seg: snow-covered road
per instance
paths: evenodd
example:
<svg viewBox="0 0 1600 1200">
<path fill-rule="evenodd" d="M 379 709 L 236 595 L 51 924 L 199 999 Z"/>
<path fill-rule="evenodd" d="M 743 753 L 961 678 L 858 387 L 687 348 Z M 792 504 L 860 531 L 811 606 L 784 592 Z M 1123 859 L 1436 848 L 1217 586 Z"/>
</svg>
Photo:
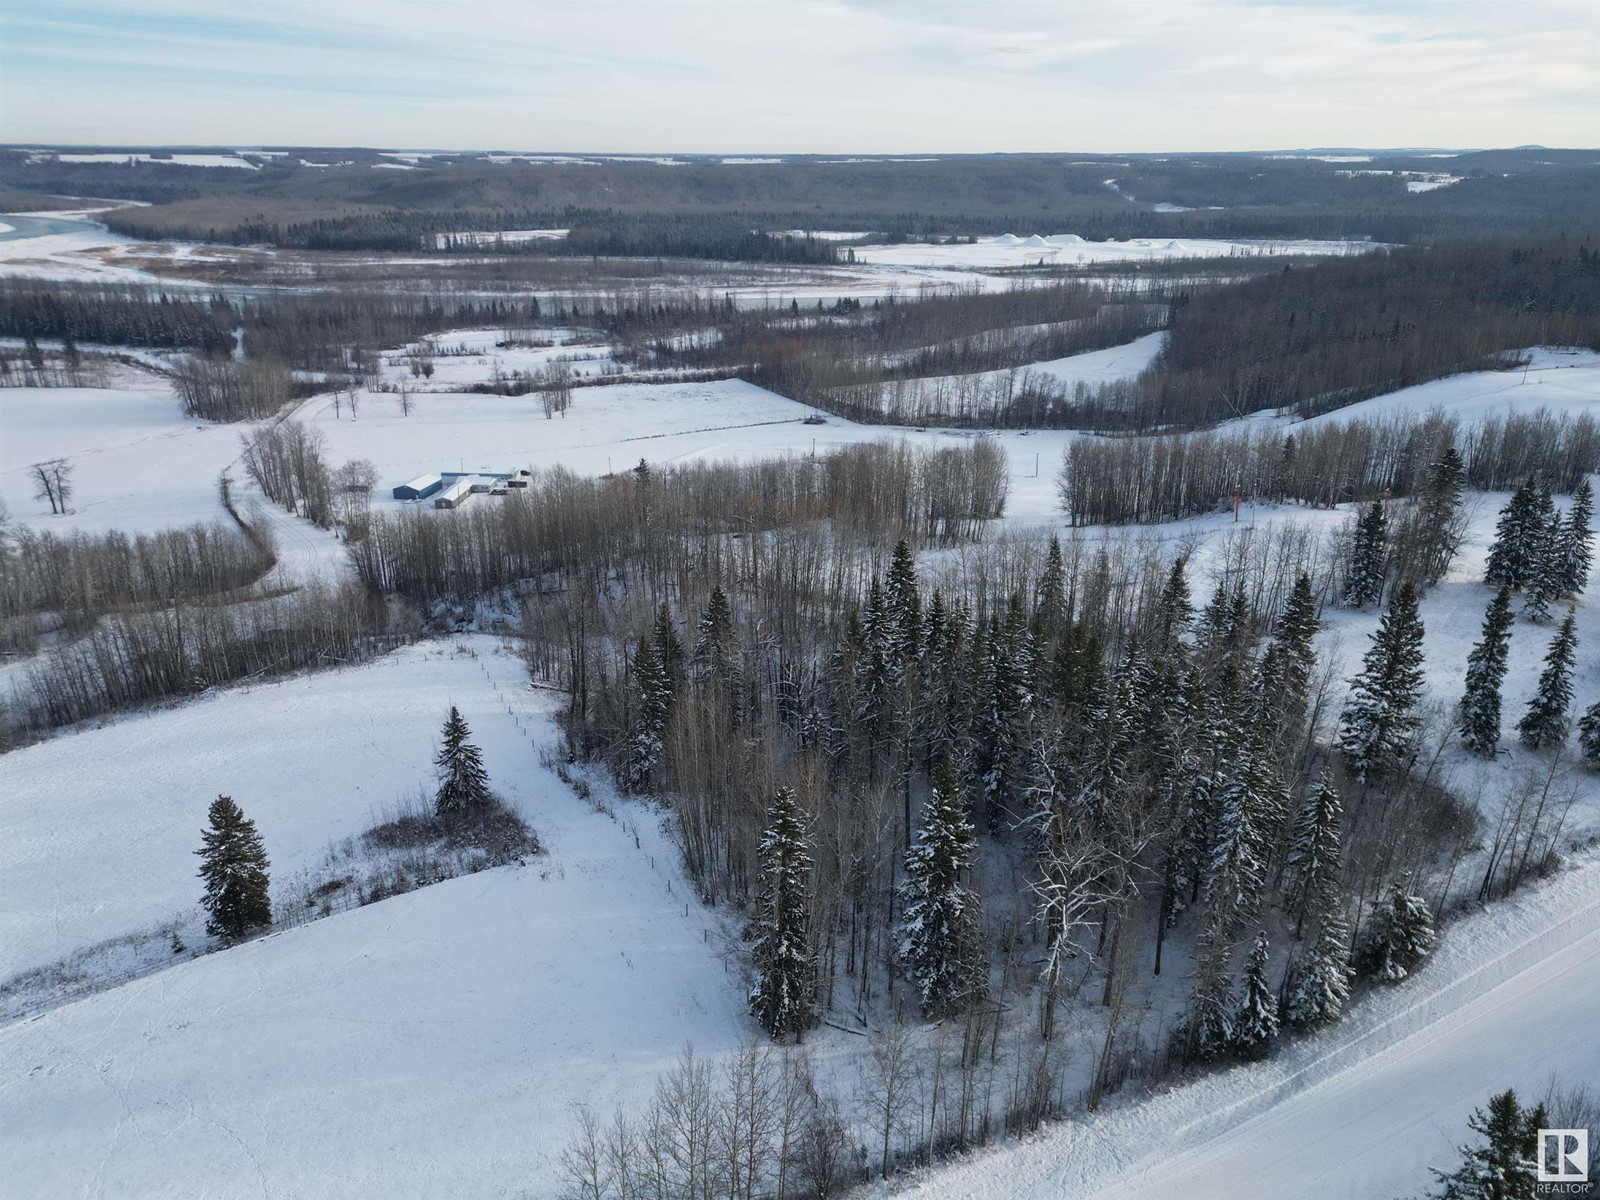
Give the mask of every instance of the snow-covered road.
<svg viewBox="0 0 1600 1200">
<path fill-rule="evenodd" d="M 1408 985 L 1374 994 L 1328 1035 L 1291 1046 L 1272 1061 L 1221 1073 L 1150 1099 L 1058 1126 L 1028 1143 L 983 1154 L 947 1171 L 930 1173 L 908 1192 L 932 1200 L 1005 1197 L 1009 1200 L 1285 1200 L 1372 1200 L 1423 1193 L 1433 1182 L 1428 1167 L 1452 1165 L 1453 1147 L 1467 1138 L 1466 1118 L 1493 1093 L 1511 1085 L 1524 1095 L 1540 1093 L 1553 1076 L 1569 1083 L 1593 1083 L 1600 1069 L 1600 862 L 1590 860 L 1537 891 L 1468 918 L 1451 928 L 1436 959 Z"/>
</svg>

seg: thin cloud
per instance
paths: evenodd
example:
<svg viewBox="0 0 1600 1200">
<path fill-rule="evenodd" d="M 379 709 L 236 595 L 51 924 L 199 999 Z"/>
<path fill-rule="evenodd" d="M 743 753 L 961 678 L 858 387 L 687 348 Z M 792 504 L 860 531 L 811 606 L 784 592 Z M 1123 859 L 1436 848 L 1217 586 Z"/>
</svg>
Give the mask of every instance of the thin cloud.
<svg viewBox="0 0 1600 1200">
<path fill-rule="evenodd" d="M 1418 0 L 1186 0 L 885 3 L 872 0 L 597 0 L 508 4 L 490 0 L 256 0 L 246 12 L 217 0 L 8 0 L 0 10 L 0 139 L 13 142 L 133 144 L 309 144 L 628 151 L 842 153 L 977 151 L 1255 149 L 1302 145 L 1593 145 L 1600 102 L 1600 6 L 1583 0 L 1423 3 Z"/>
</svg>

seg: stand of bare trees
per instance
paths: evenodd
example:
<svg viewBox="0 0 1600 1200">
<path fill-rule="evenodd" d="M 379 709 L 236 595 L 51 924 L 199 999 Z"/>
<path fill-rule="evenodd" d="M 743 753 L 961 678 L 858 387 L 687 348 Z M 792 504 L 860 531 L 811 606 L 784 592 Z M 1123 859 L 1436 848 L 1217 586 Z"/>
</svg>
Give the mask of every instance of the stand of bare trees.
<svg viewBox="0 0 1600 1200">
<path fill-rule="evenodd" d="M 81 633 L 104 614 L 222 595 L 256 582 L 276 561 L 271 542 L 266 534 L 246 534 L 219 521 L 151 534 L 55 534 L 22 527 L 13 532 L 0 575 L 0 620 L 9 621 L 42 613 L 60 613 L 68 632 Z"/>
<path fill-rule="evenodd" d="M 1466 485 L 1480 490 L 1506 490 L 1529 478 L 1543 478 L 1554 490 L 1569 491 L 1600 465 L 1600 424 L 1587 414 L 1559 416 L 1540 410 L 1466 424 L 1439 414 L 1417 417 L 1401 414 L 1376 419 L 1238 431 L 1210 431 L 1145 438 L 1077 438 L 1068 445 L 1058 479 L 1062 507 L 1075 525 L 1164 521 L 1211 512 L 1233 503 L 1236 491 L 1243 500 L 1292 501 L 1320 507 L 1416 492 L 1444 451 L 1453 445 L 1462 458 Z"/>
<path fill-rule="evenodd" d="M 180 360 L 173 372 L 174 387 L 183 403 L 185 415 L 223 422 L 259 419 L 275 415 L 294 395 L 294 384 L 290 373 L 282 363 L 274 360 L 237 360 L 226 355 L 196 355 Z"/>
<path fill-rule="evenodd" d="M 367 536 L 350 548 L 360 579 L 381 591 L 418 599 L 465 598 L 528 581 L 595 584 L 612 573 L 661 581 L 727 554 L 764 556 L 819 522 L 829 522 L 836 536 L 876 541 L 904 537 L 921 544 L 953 544 L 976 537 L 1004 509 L 1008 480 L 1002 453 L 991 443 L 978 438 L 964 445 L 930 451 L 895 443 L 858 445 L 816 456 L 799 456 L 747 464 L 692 464 L 656 470 L 644 463 L 625 474 L 601 479 L 582 478 L 558 469 L 539 474 L 521 491 L 449 513 L 420 508 L 373 518 Z"/>
<path fill-rule="evenodd" d="M 60 515 L 69 512 L 74 486 L 72 477 L 73 467 L 71 462 L 62 456 L 31 464 L 30 470 L 35 486 L 35 498 L 49 503 L 52 515 Z"/>
<path fill-rule="evenodd" d="M 45 731 L 142 704 L 200 693 L 213 686 L 357 661 L 405 639 L 403 628 L 393 628 L 384 604 L 359 587 L 331 589 L 315 583 L 289 594 L 228 606 L 180 603 L 154 612 L 105 615 L 87 635 L 52 650 L 27 667 L 19 687 L 0 712 L 0 744 L 14 744 Z"/>
<path fill-rule="evenodd" d="M 323 440 L 319 432 L 293 419 L 256 429 L 241 436 L 243 466 L 251 478 L 266 495 L 290 512 L 325 528 L 331 527 L 335 518 L 334 485 L 323 456 Z"/>
</svg>

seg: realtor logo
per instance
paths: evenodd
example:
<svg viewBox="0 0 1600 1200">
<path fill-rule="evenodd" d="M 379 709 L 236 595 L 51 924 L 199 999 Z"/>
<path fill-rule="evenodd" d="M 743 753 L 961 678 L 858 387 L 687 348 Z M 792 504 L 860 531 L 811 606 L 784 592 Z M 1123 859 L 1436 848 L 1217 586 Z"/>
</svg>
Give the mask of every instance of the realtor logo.
<svg viewBox="0 0 1600 1200">
<path fill-rule="evenodd" d="M 1538 1129 L 1537 1180 L 1541 1183 L 1586 1183 L 1588 1179 L 1588 1129 Z"/>
</svg>

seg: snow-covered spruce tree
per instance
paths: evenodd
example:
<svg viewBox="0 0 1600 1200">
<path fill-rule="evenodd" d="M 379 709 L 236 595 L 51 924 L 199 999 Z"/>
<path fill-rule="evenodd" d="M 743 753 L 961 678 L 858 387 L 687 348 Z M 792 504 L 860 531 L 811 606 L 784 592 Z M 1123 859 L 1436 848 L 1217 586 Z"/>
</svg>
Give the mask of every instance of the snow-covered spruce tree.
<svg viewBox="0 0 1600 1200">
<path fill-rule="evenodd" d="M 1233 1052 L 1246 1059 L 1257 1059 L 1265 1056 L 1278 1033 L 1279 1021 L 1277 1000 L 1267 978 L 1269 947 L 1266 933 L 1258 932 L 1246 964 L 1241 998 L 1232 1020 L 1230 1031 L 1230 1045 Z"/>
<path fill-rule="evenodd" d="M 1545 526 L 1538 504 L 1538 492 L 1532 480 L 1527 480 L 1518 488 L 1500 514 L 1497 522 L 1496 537 L 1487 559 L 1485 582 L 1520 591 L 1531 582 L 1535 572 L 1537 543 Z"/>
<path fill-rule="evenodd" d="M 980 899 L 968 883 L 975 850 L 974 829 L 964 810 L 953 770 L 947 759 L 939 766 L 917 839 L 908 853 L 901 893 L 905 908 L 897 930 L 897 956 L 904 974 L 917 991 L 923 1014 L 933 1020 L 967 1009 L 986 995 L 986 972 Z"/>
<path fill-rule="evenodd" d="M 884 602 L 888 624 L 885 632 L 888 650 L 893 660 L 903 667 L 920 656 L 923 646 L 923 626 L 920 594 L 914 555 L 906 539 L 901 539 L 894 548 L 891 564 L 884 583 Z"/>
<path fill-rule="evenodd" d="M 1565 535 L 1562 520 L 1552 507 L 1547 515 L 1544 528 L 1533 539 L 1533 567 L 1522 611 L 1523 615 L 1533 622 L 1543 623 L 1550 619 L 1553 605 L 1566 591 Z"/>
<path fill-rule="evenodd" d="M 749 996 L 749 1009 L 771 1037 L 778 1041 L 792 1034 L 799 1042 L 805 1031 L 816 1024 L 817 965 L 810 924 L 810 888 L 812 861 L 807 821 L 791 788 L 779 788 L 769 809 L 768 824 L 760 845 L 761 890 L 753 923 L 755 935 L 753 957 L 757 978 Z"/>
<path fill-rule="evenodd" d="M 1562 596 L 1576 596 L 1586 588 L 1592 561 L 1592 535 L 1591 524 L 1594 506 L 1594 493 L 1589 482 L 1586 478 L 1573 495 L 1573 502 L 1562 528 Z"/>
<path fill-rule="evenodd" d="M 219 796 L 209 807 L 209 828 L 202 832 L 203 848 L 196 853 L 203 859 L 199 874 L 206 886 L 202 904 L 208 914 L 207 933 L 230 940 L 240 938 L 255 929 L 270 926 L 272 919 L 269 891 L 268 859 L 255 825 L 229 796 Z"/>
<path fill-rule="evenodd" d="M 1186 560 L 1180 557 L 1173 562 L 1156 608 L 1155 653 L 1162 654 L 1177 651 L 1179 647 L 1188 648 L 1181 640 L 1194 619 L 1190 591 L 1185 574 Z"/>
<path fill-rule="evenodd" d="M 1343 601 L 1345 607 L 1362 608 L 1378 603 L 1382 596 L 1388 556 L 1388 524 L 1382 501 L 1375 501 L 1358 517 L 1353 534 L 1346 568 Z"/>
<path fill-rule="evenodd" d="M 1550 746 L 1560 746 L 1565 740 L 1569 729 L 1568 712 L 1572 698 L 1572 676 L 1577 640 L 1574 612 L 1569 610 L 1549 648 L 1535 694 L 1524 717 L 1517 726 L 1520 739 L 1527 748 L 1535 750 Z"/>
<path fill-rule="evenodd" d="M 1200 1061 L 1210 1061 L 1227 1052 L 1232 1043 L 1233 1000 L 1228 969 L 1232 954 L 1232 941 L 1215 935 L 1217 931 L 1208 929 L 1203 935 L 1197 949 L 1190 1010 L 1185 1030 L 1188 1041 L 1189 1056 Z"/>
<path fill-rule="evenodd" d="M 1290 875 L 1285 907 L 1296 917 L 1295 935 L 1298 940 L 1304 931 L 1308 916 L 1327 906 L 1329 897 L 1337 895 L 1341 873 L 1341 829 L 1342 803 L 1330 773 L 1325 770 L 1316 791 L 1309 796 L 1297 815 L 1287 858 Z"/>
<path fill-rule="evenodd" d="M 1273 626 L 1273 640 L 1258 664 L 1258 683 L 1255 698 L 1259 718 L 1273 725 L 1280 760 L 1287 763 L 1304 749 L 1309 687 L 1316 661 L 1314 638 L 1319 625 L 1314 596 L 1308 576 L 1301 573 Z"/>
<path fill-rule="evenodd" d="M 471 732 L 456 707 L 452 706 L 442 732 L 443 745 L 434 759 L 440 781 L 435 800 L 435 809 L 439 816 L 460 816 L 482 808 L 489 804 L 492 798 L 480 750 L 468 740 Z"/>
<path fill-rule="evenodd" d="M 1341 901 L 1335 896 L 1329 909 L 1323 914 L 1317 936 L 1309 953 L 1295 972 L 1286 1007 L 1286 1019 L 1293 1028 L 1304 1031 L 1337 1021 L 1342 1014 L 1349 997 L 1352 973 L 1349 963 L 1350 953 L 1348 927 L 1339 908 Z"/>
<path fill-rule="evenodd" d="M 892 722 L 897 712 L 903 678 L 902 666 L 892 647 L 891 625 L 882 587 L 875 575 L 871 581 L 867 601 L 862 614 L 862 651 L 857 658 L 856 692 L 858 703 L 856 718 L 864 737 L 874 746 L 885 747 L 894 732 Z"/>
<path fill-rule="evenodd" d="M 721 586 L 713 587 L 707 606 L 697 626 L 693 654 L 694 665 L 701 677 L 728 683 L 732 674 L 732 659 L 735 634 L 733 615 L 728 599 Z"/>
<path fill-rule="evenodd" d="M 1280 834 L 1288 803 L 1263 726 L 1256 723 L 1253 736 L 1239 750 L 1217 796 L 1215 834 L 1207 873 L 1212 906 L 1229 914 L 1218 922 L 1231 939 L 1239 924 L 1255 914 L 1266 878 L 1268 853 Z"/>
<path fill-rule="evenodd" d="M 1578 723 L 1579 742 L 1584 760 L 1592 767 L 1600 765 L 1600 701 L 1588 708 Z"/>
<path fill-rule="evenodd" d="M 1296 673 L 1292 678 L 1299 691 L 1303 694 L 1316 661 L 1314 638 L 1320 627 L 1315 596 L 1309 575 L 1303 572 L 1298 576 L 1284 607 L 1274 624 L 1273 633 L 1275 639 L 1283 648 Z"/>
<path fill-rule="evenodd" d="M 678 634 L 668 605 L 664 600 L 659 608 L 653 632 L 655 654 L 670 687 L 674 690 L 683 681 L 686 659 L 684 646 Z"/>
<path fill-rule="evenodd" d="M 996 615 L 991 617 L 983 638 L 973 643 L 974 656 L 982 655 L 974 665 L 976 711 L 972 720 L 973 752 L 971 766 L 983 799 L 983 816 L 990 829 L 999 829 L 1002 814 L 1011 809 L 1019 774 L 1016 761 L 1026 693 L 1021 689 L 1022 673 L 1016 660 L 1017 650 L 1009 635 L 1011 628 Z"/>
<path fill-rule="evenodd" d="M 1396 591 L 1365 656 L 1362 673 L 1351 681 L 1351 693 L 1341 720 L 1340 745 L 1351 772 L 1360 782 L 1371 782 L 1405 766 L 1413 752 L 1420 725 L 1417 705 L 1423 689 L 1422 648 L 1424 629 L 1419 616 L 1414 588 L 1407 582 Z"/>
<path fill-rule="evenodd" d="M 1501 725 L 1501 687 L 1506 670 L 1508 646 L 1513 618 L 1510 607 L 1511 595 L 1509 587 L 1503 586 L 1487 607 L 1481 638 L 1469 654 L 1464 693 L 1458 708 L 1460 733 L 1464 745 L 1475 755 L 1492 759 L 1498 748 Z"/>
<path fill-rule="evenodd" d="M 1037 581 L 1035 592 L 1034 615 L 1042 632 L 1048 637 L 1053 637 L 1060 632 L 1069 617 L 1065 581 L 1065 571 L 1059 538 L 1052 533 L 1049 542 L 1045 566 Z"/>
<path fill-rule="evenodd" d="M 1452 1171 L 1433 1170 L 1440 1186 L 1431 1195 L 1431 1200 L 1533 1200 L 1537 1195 L 1537 1131 L 1544 1122 L 1541 1106 L 1527 1113 L 1521 1107 L 1512 1089 L 1490 1099 L 1488 1110 L 1474 1110 L 1468 1125 L 1483 1141 L 1459 1147 L 1464 1161 Z"/>
<path fill-rule="evenodd" d="M 1407 891 L 1403 881 L 1394 885 L 1389 899 L 1378 904 L 1370 920 L 1356 959 L 1356 968 L 1361 975 L 1386 983 L 1395 983 L 1407 977 L 1435 948 L 1437 941 L 1431 912 L 1422 898 Z"/>
<path fill-rule="evenodd" d="M 658 657 L 652 639 L 640 639 L 632 664 L 632 681 L 634 689 L 633 727 L 629 739 L 621 781 L 626 791 L 643 793 L 651 787 L 664 753 L 665 735 L 672 694 L 671 682 Z"/>
</svg>

